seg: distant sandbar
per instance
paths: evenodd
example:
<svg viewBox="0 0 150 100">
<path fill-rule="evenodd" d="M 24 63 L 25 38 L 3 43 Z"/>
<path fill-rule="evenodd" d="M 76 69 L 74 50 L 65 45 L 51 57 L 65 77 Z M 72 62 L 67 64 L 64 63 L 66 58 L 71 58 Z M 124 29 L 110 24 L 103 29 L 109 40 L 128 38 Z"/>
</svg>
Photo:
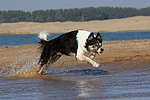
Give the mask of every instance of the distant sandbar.
<svg viewBox="0 0 150 100">
<path fill-rule="evenodd" d="M 90 31 L 95 32 L 116 32 L 133 31 L 150 31 L 150 16 L 135 16 L 137 17 L 132 17 L 119 19 L 101 20 L 103 21 L 97 20 L 93 21 L 79 22 L 56 22 L 40 23 L 28 22 L 10 23 L 1 23 L 0 26 L 0 34 L 36 34 L 43 30 L 45 30 L 50 33 L 62 33 L 67 32 L 72 30 L 81 29 Z"/>
</svg>

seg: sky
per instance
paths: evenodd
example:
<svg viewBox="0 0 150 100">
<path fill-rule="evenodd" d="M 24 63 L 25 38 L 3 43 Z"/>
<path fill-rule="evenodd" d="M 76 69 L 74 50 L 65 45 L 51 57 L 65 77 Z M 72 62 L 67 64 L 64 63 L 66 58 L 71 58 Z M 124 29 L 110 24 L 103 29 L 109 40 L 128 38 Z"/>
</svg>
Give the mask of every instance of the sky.
<svg viewBox="0 0 150 100">
<path fill-rule="evenodd" d="M 16 10 L 31 11 L 38 10 L 55 9 L 64 9 L 77 8 L 94 7 L 131 7 L 139 9 L 142 8 L 150 7 L 150 0 L 0 0 L 0 10 Z"/>
</svg>

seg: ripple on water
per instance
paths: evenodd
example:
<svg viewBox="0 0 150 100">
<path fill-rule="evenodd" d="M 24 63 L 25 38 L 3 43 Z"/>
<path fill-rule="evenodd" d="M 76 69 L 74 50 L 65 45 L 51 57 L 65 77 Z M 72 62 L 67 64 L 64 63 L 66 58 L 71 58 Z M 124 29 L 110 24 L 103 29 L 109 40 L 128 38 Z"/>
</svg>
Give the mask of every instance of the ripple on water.
<svg viewBox="0 0 150 100">
<path fill-rule="evenodd" d="M 69 98 L 70 99 L 111 99 L 116 100 L 120 99 L 129 100 L 133 99 L 142 100 L 149 100 L 150 96 L 150 78 L 149 80 L 150 74 L 150 69 L 149 64 L 150 66 L 150 60 L 137 60 L 133 61 L 131 60 L 114 62 L 112 63 L 102 64 L 104 69 L 108 71 L 109 73 L 105 75 L 88 75 L 78 73 L 84 71 L 82 68 L 82 65 L 74 66 L 73 70 L 72 67 L 68 66 L 64 66 L 64 68 L 56 67 L 51 67 L 49 73 L 53 73 L 50 75 L 45 75 L 42 77 L 37 77 L 35 73 L 35 69 L 37 69 L 37 64 L 36 61 L 38 60 L 31 57 L 29 57 L 28 60 L 23 59 L 14 63 L 7 69 L 4 68 L 0 73 L 4 73 L 2 74 L 8 78 L 0 78 L 0 99 L 4 99 L 8 98 L 13 99 L 21 99 L 19 98 L 28 99 L 60 99 L 60 98 L 65 100 Z M 87 65 L 87 69 L 85 71 L 92 71 L 91 66 Z M 19 78 L 21 77 L 31 77 L 29 78 Z M 21 61 L 25 61 L 25 63 L 21 63 Z M 61 72 L 67 72 L 62 74 Z M 93 71 L 95 71 L 94 68 Z M 59 75 L 57 73 L 58 71 Z M 6 75 L 3 74 L 6 73 Z"/>
</svg>

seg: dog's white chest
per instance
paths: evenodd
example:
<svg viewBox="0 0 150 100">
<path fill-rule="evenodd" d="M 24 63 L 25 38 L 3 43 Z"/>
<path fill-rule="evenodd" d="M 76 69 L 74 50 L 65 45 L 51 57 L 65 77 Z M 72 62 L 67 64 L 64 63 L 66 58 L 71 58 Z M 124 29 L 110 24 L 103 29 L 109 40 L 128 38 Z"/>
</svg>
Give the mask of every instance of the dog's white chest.
<svg viewBox="0 0 150 100">
<path fill-rule="evenodd" d="M 83 52 L 87 52 L 86 48 L 85 47 L 87 40 L 91 32 L 86 31 L 82 30 L 79 30 L 77 34 L 78 48 L 82 49 L 83 50 L 85 51 Z"/>
</svg>

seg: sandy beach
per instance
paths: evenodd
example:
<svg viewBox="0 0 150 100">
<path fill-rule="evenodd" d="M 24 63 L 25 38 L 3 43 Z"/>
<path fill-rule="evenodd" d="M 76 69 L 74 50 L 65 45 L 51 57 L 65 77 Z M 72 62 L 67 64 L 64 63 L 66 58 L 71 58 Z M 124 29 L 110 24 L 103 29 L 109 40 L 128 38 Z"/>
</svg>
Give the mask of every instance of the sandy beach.
<svg viewBox="0 0 150 100">
<path fill-rule="evenodd" d="M 0 34 L 36 34 L 43 30 L 47 30 L 50 33 L 62 33 L 78 29 L 89 30 L 87 31 L 98 32 L 111 32 L 134 31 L 150 31 L 150 16 L 135 16 L 137 17 L 132 17 L 119 19 L 101 20 L 102 21 L 97 20 L 93 21 L 81 22 L 57 22 L 39 23 L 28 22 L 10 23 L 0 23 Z"/>
<path fill-rule="evenodd" d="M 150 57 L 150 40 L 132 40 L 128 41 L 113 41 L 109 42 L 109 41 L 103 43 L 104 53 L 100 56 L 97 55 L 95 59 L 97 62 L 102 63 L 106 63 L 118 61 L 127 60 L 145 59 L 149 59 Z M 1 54 L 0 61 L 1 65 L 0 69 L 2 66 L 3 65 L 8 65 L 18 60 L 23 58 L 24 60 L 25 61 L 26 61 L 25 59 L 27 59 L 31 57 L 36 57 L 37 59 L 40 55 L 40 53 L 38 49 L 39 45 L 37 44 L 33 44 L 29 45 L 13 46 L 1 46 L 0 49 Z M 53 66 L 64 66 L 80 64 L 88 64 L 85 62 L 76 61 L 76 59 L 72 56 L 62 56 L 58 61 L 53 64 Z M 21 64 L 22 62 L 22 61 L 20 62 Z"/>
</svg>

